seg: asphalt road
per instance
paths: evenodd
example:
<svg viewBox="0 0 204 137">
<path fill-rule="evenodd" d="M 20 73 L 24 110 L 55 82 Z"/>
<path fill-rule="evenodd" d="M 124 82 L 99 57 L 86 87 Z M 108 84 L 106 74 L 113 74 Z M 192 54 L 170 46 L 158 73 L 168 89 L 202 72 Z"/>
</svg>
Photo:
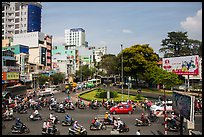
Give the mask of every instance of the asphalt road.
<svg viewBox="0 0 204 137">
<path fill-rule="evenodd" d="M 152 125 L 151 126 L 139 127 L 135 126 L 135 118 L 140 118 L 141 113 L 145 111 L 138 107 L 137 107 L 133 114 L 119 114 L 120 118 L 126 123 L 129 128 L 129 132 L 123 133 L 118 134 L 121 135 L 135 135 L 136 131 L 139 129 L 141 130 L 141 134 L 144 135 L 162 135 L 164 132 L 164 126 L 160 124 L 163 122 L 163 118 L 161 117 L 157 123 L 152 123 Z M 110 135 L 111 133 L 111 127 L 107 127 L 107 129 L 105 130 L 101 130 L 93 131 L 89 130 L 90 123 L 93 118 L 99 115 L 104 115 L 107 110 L 104 109 L 106 108 L 102 108 L 95 110 L 93 110 L 89 108 L 84 109 L 80 109 L 76 108 L 75 110 L 65 110 L 76 120 L 77 120 L 79 124 L 83 125 L 86 129 L 88 133 L 88 135 Z M 29 109 L 27 114 L 20 114 L 14 113 L 14 117 L 18 117 L 20 118 L 22 122 L 26 124 L 26 126 L 30 128 L 30 135 L 41 135 L 41 131 L 43 123 L 43 120 L 39 121 L 29 121 L 28 118 L 32 111 L 33 110 Z M 50 113 L 52 112 L 56 115 L 57 115 L 60 121 L 64 120 L 64 118 L 66 113 L 57 113 L 53 111 L 48 110 L 47 108 L 44 108 L 38 112 L 42 115 L 43 119 L 48 118 Z M 15 121 L 6 121 L 2 123 L 4 124 L 6 128 L 2 130 L 2 135 L 12 135 L 11 130 L 12 125 L 14 125 Z M 202 132 L 202 116 L 196 116 L 195 119 L 195 129 Z M 62 135 L 67 135 L 68 133 L 68 128 L 70 127 L 64 127 L 59 124 L 58 123 L 57 127 L 60 131 L 61 136 Z M 59 103 L 60 102 L 64 100 L 64 99 L 67 95 L 64 93 L 58 93 L 53 96 L 56 97 Z M 168 135 L 177 135 L 180 133 L 178 132 L 168 132 Z M 21 134 L 24 135 L 28 135 L 26 134 Z M 187 134 L 187 131 L 186 133 L 183 134 Z M 72 93 L 71 96 L 73 96 Z"/>
</svg>

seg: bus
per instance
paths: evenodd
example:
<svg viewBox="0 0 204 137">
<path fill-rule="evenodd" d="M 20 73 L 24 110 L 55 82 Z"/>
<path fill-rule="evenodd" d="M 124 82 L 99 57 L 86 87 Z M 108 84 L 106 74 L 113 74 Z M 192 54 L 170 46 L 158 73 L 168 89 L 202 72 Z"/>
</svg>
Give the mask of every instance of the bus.
<svg viewBox="0 0 204 137">
<path fill-rule="evenodd" d="M 25 95 L 27 90 L 27 89 L 26 85 L 20 85 L 18 86 L 13 86 L 7 87 L 5 91 L 2 92 L 2 95 L 6 97 L 7 96 L 23 95 Z"/>
<path fill-rule="evenodd" d="M 90 79 L 90 81 L 89 79 L 87 83 L 88 87 L 92 87 L 99 86 L 101 84 L 101 80 L 99 79 Z"/>
</svg>

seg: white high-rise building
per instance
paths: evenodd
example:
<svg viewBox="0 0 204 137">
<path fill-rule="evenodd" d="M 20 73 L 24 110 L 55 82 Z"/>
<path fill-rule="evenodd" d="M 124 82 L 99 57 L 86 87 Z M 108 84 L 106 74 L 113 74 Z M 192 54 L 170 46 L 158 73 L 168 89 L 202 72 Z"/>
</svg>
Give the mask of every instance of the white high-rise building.
<svg viewBox="0 0 204 137">
<path fill-rule="evenodd" d="M 39 31 L 40 33 L 41 29 L 41 13 L 42 7 L 41 2 L 2 2 L 2 39 L 8 39 L 12 38 L 14 34 L 18 34 L 30 32 Z"/>
<path fill-rule="evenodd" d="M 85 30 L 81 28 L 75 28 L 73 29 L 69 29 L 65 30 L 65 43 L 69 48 L 70 49 L 74 49 L 80 47 L 84 47 L 86 46 L 85 35 Z"/>
</svg>

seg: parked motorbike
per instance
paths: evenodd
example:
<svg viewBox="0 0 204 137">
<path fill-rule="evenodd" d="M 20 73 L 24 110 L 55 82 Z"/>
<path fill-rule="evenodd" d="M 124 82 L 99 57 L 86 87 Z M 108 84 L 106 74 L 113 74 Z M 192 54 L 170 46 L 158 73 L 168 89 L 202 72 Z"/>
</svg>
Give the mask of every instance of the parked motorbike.
<svg viewBox="0 0 204 137">
<path fill-rule="evenodd" d="M 87 135 L 87 133 L 86 129 L 82 126 L 81 127 L 79 130 L 72 129 L 74 128 L 69 128 L 68 133 L 68 135 Z"/>
<path fill-rule="evenodd" d="M 40 114 L 33 116 L 33 115 L 32 113 L 29 117 L 29 120 L 33 121 L 42 120 L 42 118 Z"/>
<path fill-rule="evenodd" d="M 147 118 L 144 123 L 139 119 L 136 118 L 135 120 L 136 120 L 135 126 L 150 126 L 151 124 L 149 120 L 148 122 Z"/>
<path fill-rule="evenodd" d="M 98 127 L 95 126 L 95 124 L 91 123 L 90 128 L 90 130 L 106 130 L 106 126 L 102 121 Z"/>
<path fill-rule="evenodd" d="M 22 128 L 19 128 L 14 125 L 13 125 L 11 129 L 12 131 L 12 133 L 21 133 L 19 134 L 25 133 L 29 133 L 30 132 L 29 128 L 25 125 L 23 123 Z"/>
<path fill-rule="evenodd" d="M 48 129 L 42 129 L 42 135 L 60 135 L 60 132 L 58 128 L 57 129 L 55 125 L 53 125 L 53 127 L 47 130 Z"/>
</svg>

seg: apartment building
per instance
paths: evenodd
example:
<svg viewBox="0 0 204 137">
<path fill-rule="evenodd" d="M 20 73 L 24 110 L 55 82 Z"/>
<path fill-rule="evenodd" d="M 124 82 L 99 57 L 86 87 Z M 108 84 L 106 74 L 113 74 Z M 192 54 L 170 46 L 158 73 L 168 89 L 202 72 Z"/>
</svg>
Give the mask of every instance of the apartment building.
<svg viewBox="0 0 204 137">
<path fill-rule="evenodd" d="M 69 48 L 70 49 L 75 49 L 79 47 L 86 47 L 88 44 L 89 43 L 85 41 L 85 30 L 81 28 L 72 28 L 74 29 L 69 29 L 65 30 L 65 43 Z"/>
<path fill-rule="evenodd" d="M 2 2 L 2 39 L 10 39 L 12 38 L 14 34 L 18 34 L 30 32 L 39 31 L 40 33 L 41 29 L 41 13 L 42 7 L 41 2 Z"/>
</svg>

